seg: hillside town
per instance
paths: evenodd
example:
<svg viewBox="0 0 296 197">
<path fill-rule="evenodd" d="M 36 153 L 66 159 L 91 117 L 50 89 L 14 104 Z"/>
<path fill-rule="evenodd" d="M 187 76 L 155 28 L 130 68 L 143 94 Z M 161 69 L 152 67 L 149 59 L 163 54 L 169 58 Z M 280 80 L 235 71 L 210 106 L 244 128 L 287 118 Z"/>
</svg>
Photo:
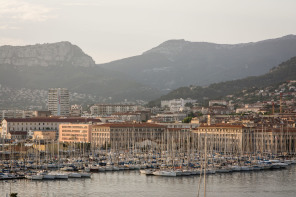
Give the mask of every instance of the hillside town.
<svg viewBox="0 0 296 197">
<path fill-rule="evenodd" d="M 283 157 L 287 159 L 294 158 L 296 151 L 296 124 L 295 81 L 289 81 L 272 90 L 268 88 L 251 92 L 243 90 L 244 95 L 240 98 L 230 94 L 225 100 L 209 100 L 207 106 L 201 106 L 196 99 L 184 98 L 163 100 L 160 107 L 149 108 L 144 105 L 139 105 L 131 103 L 120 103 L 116 104 L 100 103 L 92 105 L 86 110 L 79 104 L 70 104 L 70 91 L 65 88 L 52 88 L 47 91 L 47 110 L 41 110 L 37 111 L 9 109 L 1 111 L 1 143 L 0 158 L 10 161 L 15 160 L 24 162 L 25 159 L 30 160 L 30 165 L 34 164 L 35 168 L 43 169 L 48 162 L 56 164 L 61 159 L 55 160 L 60 156 L 64 158 L 63 167 L 68 167 L 72 164 L 76 168 L 92 171 L 100 170 L 102 166 L 97 169 L 95 163 L 101 160 L 103 155 L 105 164 L 112 161 L 113 169 L 118 169 L 127 162 L 133 168 L 137 165 L 156 168 L 162 166 L 168 168 L 172 165 L 183 166 L 192 173 L 197 173 L 194 169 L 198 167 L 203 154 L 208 150 L 214 155 L 224 158 L 224 166 L 229 161 L 233 169 L 243 163 L 225 160 L 226 155 L 239 157 L 241 161 L 255 163 L 251 166 L 244 166 L 244 168 L 252 169 L 259 164 L 257 160 L 248 160 L 254 156 L 261 157 L 266 159 L 279 158 Z M 257 97 L 268 96 L 272 100 L 259 100 L 253 103 L 245 103 L 241 99 L 251 95 Z M 165 171 L 156 171 L 151 172 L 142 172 L 166 176 L 175 176 L 177 172 L 167 175 Z M 12 170 L 16 167 L 11 163 L 5 165 Z M 143 159 L 146 154 L 153 155 L 157 153 L 158 156 L 154 156 Z M 81 162 L 74 164 L 72 160 L 80 158 Z M 85 165 L 85 160 L 92 165 Z M 162 163 L 164 157 L 166 162 Z M 37 155 L 39 159 L 35 161 Z"/>
<path fill-rule="evenodd" d="M 86 119 L 99 120 L 94 123 L 92 122 L 87 124 L 94 124 L 141 123 L 165 125 L 168 128 L 188 128 L 193 129 L 202 125 L 228 124 L 231 125 L 241 125 L 254 128 L 263 126 L 273 128 L 279 128 L 282 126 L 289 128 L 295 128 L 296 100 L 295 101 L 296 92 L 296 81 L 289 81 L 281 84 L 276 87 L 270 87 L 260 90 L 242 90 L 241 94 L 229 95 L 223 100 L 209 100 L 207 105 L 203 106 L 196 100 L 188 98 L 182 98 L 170 100 L 162 100 L 160 106 L 151 108 L 130 102 L 114 104 L 102 103 L 90 105 L 85 110 L 81 104 L 72 104 L 71 94 L 66 88 L 50 89 L 46 100 L 47 104 L 47 110 L 32 110 L 10 109 L 1 110 L 0 117 L 2 121 L 0 134 L 2 139 L 10 139 L 15 141 L 32 139 L 34 131 L 45 131 L 49 129 L 55 131 L 57 135 L 55 141 L 59 137 L 59 121 L 69 125 L 72 121 L 86 123 Z M 36 125 L 48 125 L 48 122 L 57 127 L 39 127 Z M 25 126 L 25 122 L 34 122 L 36 126 Z M 246 100 L 253 96 L 253 102 L 248 103 L 242 99 Z M 22 133 L 23 136 L 14 136 L 12 132 Z M 12 128 L 9 121 L 15 122 Z M 270 124 L 265 123 L 270 121 Z M 63 95 L 58 97 L 56 95 Z M 254 99 L 257 99 L 255 103 Z"/>
</svg>

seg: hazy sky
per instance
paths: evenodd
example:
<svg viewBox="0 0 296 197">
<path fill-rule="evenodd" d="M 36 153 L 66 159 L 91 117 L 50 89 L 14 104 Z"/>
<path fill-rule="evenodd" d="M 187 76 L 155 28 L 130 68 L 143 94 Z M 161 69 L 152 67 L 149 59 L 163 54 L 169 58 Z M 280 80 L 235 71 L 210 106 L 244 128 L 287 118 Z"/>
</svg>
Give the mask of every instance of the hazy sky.
<svg viewBox="0 0 296 197">
<path fill-rule="evenodd" d="M 291 0 L 0 0 L 0 45 L 21 45 L 67 41 L 79 46 L 85 52 L 94 58 L 97 64 L 140 54 L 152 48 L 169 39 L 184 39 L 190 41 L 203 41 L 230 44 L 257 41 L 265 39 L 279 37 L 289 34 L 296 34 L 296 0 Z"/>
</svg>

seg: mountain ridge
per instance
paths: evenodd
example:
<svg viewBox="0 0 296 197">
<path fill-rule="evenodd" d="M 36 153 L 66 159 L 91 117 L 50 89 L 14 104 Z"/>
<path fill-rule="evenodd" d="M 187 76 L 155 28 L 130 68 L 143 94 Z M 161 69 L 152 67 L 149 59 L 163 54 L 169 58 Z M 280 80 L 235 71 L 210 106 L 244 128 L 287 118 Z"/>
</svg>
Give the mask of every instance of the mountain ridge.
<svg viewBox="0 0 296 197">
<path fill-rule="evenodd" d="M 188 41 L 182 40 L 167 41 L 152 49 L 145 52 L 141 55 L 126 58 L 105 64 L 96 64 L 91 57 L 83 52 L 83 50 L 67 41 L 60 42 L 25 46 L 4 46 L 0 47 L 0 83 L 10 88 L 14 88 L 41 89 L 45 90 L 52 87 L 63 87 L 78 93 L 92 94 L 100 98 L 99 102 L 109 98 L 109 102 L 118 102 L 126 99 L 131 101 L 138 100 L 153 100 L 165 94 L 175 87 L 177 88 L 191 85 L 198 86 L 209 86 L 210 84 L 242 78 L 245 76 L 259 75 L 263 72 L 265 73 L 273 67 L 295 55 L 296 47 L 296 36 L 292 35 L 288 35 L 281 38 L 256 42 L 257 44 L 252 43 L 232 45 L 218 44 L 202 42 L 195 45 Z"/>
<path fill-rule="evenodd" d="M 283 37 L 248 43 L 232 44 L 220 44 L 204 42 L 191 42 L 183 40 L 172 40 L 166 41 L 155 47 L 139 55 L 103 64 L 97 64 L 103 68 L 114 71 L 118 71 L 127 75 L 132 79 L 150 86 L 151 87 L 157 87 L 162 90 L 169 90 L 184 86 L 195 85 L 203 86 L 224 81 L 233 80 L 250 76 L 257 76 L 265 73 L 282 62 L 296 55 L 296 35 L 283 36 Z"/>
</svg>

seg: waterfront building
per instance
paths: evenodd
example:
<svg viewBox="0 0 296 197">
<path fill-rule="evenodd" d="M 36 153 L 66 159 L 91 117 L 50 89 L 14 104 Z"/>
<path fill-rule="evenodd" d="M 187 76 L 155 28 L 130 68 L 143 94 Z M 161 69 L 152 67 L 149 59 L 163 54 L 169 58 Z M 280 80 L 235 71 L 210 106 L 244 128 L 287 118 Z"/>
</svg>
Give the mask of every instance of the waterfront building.
<svg viewBox="0 0 296 197">
<path fill-rule="evenodd" d="M 62 142 L 77 142 L 90 143 L 91 141 L 91 129 L 93 125 L 91 124 L 71 124 L 67 123 L 69 124 L 60 124 L 59 127 L 59 141 Z"/>
<path fill-rule="evenodd" d="M 33 135 L 33 132 L 29 132 L 32 131 L 48 131 L 53 130 L 57 132 L 58 134 L 59 129 L 59 125 L 63 123 L 101 123 L 100 119 L 88 118 L 75 117 L 70 118 L 60 117 L 50 117 L 46 118 L 7 118 L 3 119 L 2 124 L 2 137 L 6 139 L 8 132 L 13 131 L 24 131 Z"/>
<path fill-rule="evenodd" d="M 248 142 L 252 139 L 253 129 L 241 125 L 219 124 L 215 124 L 213 125 L 203 125 L 191 131 L 196 134 L 194 138 L 197 138 L 198 144 L 198 149 L 203 150 L 205 143 L 205 139 L 207 138 L 208 147 L 211 147 L 212 150 L 218 152 L 223 152 L 228 155 L 229 153 L 234 154 L 234 153 L 239 154 L 246 152 L 248 148 Z"/>
<path fill-rule="evenodd" d="M 70 109 L 69 98 L 69 93 L 68 89 L 64 88 L 50 88 L 48 92 L 48 110 L 51 111 L 52 115 L 57 116 L 69 116 Z"/>
<path fill-rule="evenodd" d="M 135 143 L 144 142 L 142 141 L 149 140 L 160 144 L 162 133 L 166 131 L 166 127 L 161 125 L 156 124 L 144 123 L 105 123 L 107 124 L 95 125 L 92 126 L 92 144 L 96 147 L 103 147 L 107 145 L 111 145 L 111 147 L 123 148 L 127 148 L 131 147 Z"/>
<path fill-rule="evenodd" d="M 281 126 L 283 127 L 281 127 L 276 128 L 272 127 L 257 127 L 254 131 L 254 140 L 252 140 L 252 147 L 251 151 L 255 152 L 259 152 L 276 154 L 287 155 L 287 154 L 291 155 L 296 153 L 296 128 L 286 127 Z"/>
<path fill-rule="evenodd" d="M 207 138 L 207 142 L 209 150 L 210 150 L 226 154 L 253 154 L 257 153 L 274 154 L 296 154 L 296 128 L 291 128 L 285 127 L 280 128 L 262 127 L 246 127 L 242 125 L 218 124 L 212 125 L 202 125 L 199 127 L 192 130 L 198 142 L 198 148 L 202 150 L 204 147 L 205 142 L 205 138 Z"/>
</svg>

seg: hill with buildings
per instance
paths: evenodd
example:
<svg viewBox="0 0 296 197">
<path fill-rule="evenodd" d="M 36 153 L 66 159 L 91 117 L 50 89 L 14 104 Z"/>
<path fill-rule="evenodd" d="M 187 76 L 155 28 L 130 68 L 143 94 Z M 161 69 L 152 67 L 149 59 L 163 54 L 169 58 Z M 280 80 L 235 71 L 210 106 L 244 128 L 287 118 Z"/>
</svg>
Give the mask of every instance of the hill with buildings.
<svg viewBox="0 0 296 197">
<path fill-rule="evenodd" d="M 168 100 L 178 98 L 188 98 L 197 99 L 199 103 L 203 104 L 212 99 L 219 99 L 224 98 L 228 96 L 244 97 L 248 98 L 247 95 L 252 95 L 255 91 L 266 88 L 271 89 L 275 88 L 281 83 L 291 80 L 295 80 L 296 76 L 296 57 L 294 57 L 289 60 L 280 64 L 279 66 L 273 68 L 266 74 L 259 76 L 247 77 L 247 78 L 212 84 L 206 87 L 196 86 L 182 87 L 175 90 L 165 95 L 160 98 L 149 103 L 150 106 L 160 105 L 160 100 Z M 250 100 L 248 101 L 253 103 L 256 99 L 254 101 Z M 250 94 L 245 95 L 246 91 Z"/>
<path fill-rule="evenodd" d="M 132 79 L 144 84 L 164 90 L 175 89 L 180 87 L 192 85 L 197 86 L 204 86 L 219 82 L 239 79 L 250 76 L 258 76 L 267 72 L 272 68 L 287 60 L 295 55 L 296 47 L 296 35 L 289 35 L 279 38 L 267 40 L 258 42 L 241 44 L 219 44 L 203 42 L 191 42 L 183 40 L 169 40 L 150 50 L 140 55 L 100 65 L 102 67 L 109 70 L 118 71 L 127 75 Z"/>
</svg>

